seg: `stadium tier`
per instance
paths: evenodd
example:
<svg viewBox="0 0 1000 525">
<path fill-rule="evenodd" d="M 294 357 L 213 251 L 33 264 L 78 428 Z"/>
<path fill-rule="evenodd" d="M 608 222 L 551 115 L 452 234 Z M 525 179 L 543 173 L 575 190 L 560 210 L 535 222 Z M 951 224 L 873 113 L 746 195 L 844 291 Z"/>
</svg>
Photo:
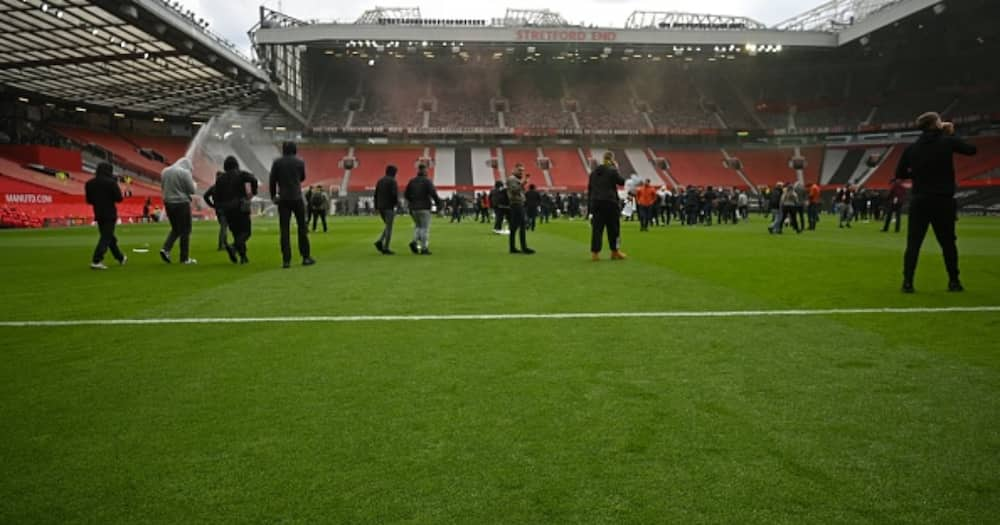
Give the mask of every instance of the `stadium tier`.
<svg viewBox="0 0 1000 525">
<path fill-rule="evenodd" d="M 668 151 L 656 150 L 657 156 L 667 161 L 670 177 L 682 186 L 742 187 L 748 185 L 733 170 L 724 166 L 725 158 L 720 151 L 688 151 L 672 150 Z"/>
<path fill-rule="evenodd" d="M 797 175 L 790 165 L 790 161 L 793 156 L 793 151 L 789 149 L 782 149 L 770 150 L 744 150 L 731 154 L 741 162 L 743 166 L 742 170 L 746 177 L 756 186 L 773 186 L 780 182 L 786 184 L 797 180 Z"/>
<path fill-rule="evenodd" d="M 127 139 L 114 133 L 106 132 L 91 128 L 81 128 L 60 126 L 52 129 L 58 133 L 81 146 L 96 146 L 110 153 L 114 162 L 135 171 L 144 176 L 158 180 L 162 171 L 168 164 L 148 158 L 140 153 L 140 147 Z"/>
<path fill-rule="evenodd" d="M 544 154 L 551 164 L 549 171 L 553 187 L 582 191 L 587 189 L 589 170 L 585 164 L 580 149 L 558 148 L 544 148 Z"/>
</svg>

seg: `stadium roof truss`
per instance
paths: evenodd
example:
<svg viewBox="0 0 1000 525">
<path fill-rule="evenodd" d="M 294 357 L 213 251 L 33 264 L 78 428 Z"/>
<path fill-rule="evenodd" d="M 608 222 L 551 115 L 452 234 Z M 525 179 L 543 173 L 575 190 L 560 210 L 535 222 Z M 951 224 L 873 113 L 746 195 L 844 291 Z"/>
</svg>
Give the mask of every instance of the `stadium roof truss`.
<svg viewBox="0 0 1000 525">
<path fill-rule="evenodd" d="M 420 9 L 415 7 L 403 8 L 397 8 L 375 7 L 377 8 L 365 11 L 356 21 L 357 24 L 375 24 L 385 20 L 417 20 L 422 19 Z"/>
<path fill-rule="evenodd" d="M 507 27 L 564 27 L 568 26 L 568 22 L 559 14 L 553 11 L 546 9 L 520 9 L 508 8 L 503 21 L 503 25 Z"/>
<path fill-rule="evenodd" d="M 901 3 L 906 0 L 830 0 L 804 13 L 780 23 L 775 27 L 785 30 L 808 31 L 821 31 L 838 32 L 857 23 L 871 15 L 890 6 Z"/>
<path fill-rule="evenodd" d="M 652 28 L 665 29 L 681 28 L 686 29 L 721 30 L 734 29 L 767 29 L 766 25 L 750 18 L 733 16 L 676 12 L 634 11 L 627 20 L 625 25 L 625 29 L 648 29 Z"/>
<path fill-rule="evenodd" d="M 267 74 L 198 24 L 160 0 L 111 1 L 95 0 L 0 0 L 0 83 L 25 92 L 84 106 L 103 107 L 116 112 L 205 120 L 227 110 L 236 110 L 284 125 L 292 115 L 273 112 L 275 95 Z"/>
</svg>

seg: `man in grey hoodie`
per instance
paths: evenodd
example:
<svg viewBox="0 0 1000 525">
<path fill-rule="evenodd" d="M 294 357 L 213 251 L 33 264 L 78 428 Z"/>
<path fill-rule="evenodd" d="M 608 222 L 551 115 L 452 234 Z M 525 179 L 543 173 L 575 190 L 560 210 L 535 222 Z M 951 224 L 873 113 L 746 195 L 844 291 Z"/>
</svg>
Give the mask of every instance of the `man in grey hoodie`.
<svg viewBox="0 0 1000 525">
<path fill-rule="evenodd" d="M 189 159 L 183 157 L 162 172 L 161 179 L 163 198 L 171 229 L 160 252 L 161 259 L 167 263 L 171 263 L 171 253 L 174 243 L 180 238 L 180 253 L 181 263 L 186 265 L 197 264 L 197 261 L 189 257 L 189 244 L 192 226 L 191 196 L 195 194 L 196 190 L 193 178 L 193 166 Z"/>
</svg>

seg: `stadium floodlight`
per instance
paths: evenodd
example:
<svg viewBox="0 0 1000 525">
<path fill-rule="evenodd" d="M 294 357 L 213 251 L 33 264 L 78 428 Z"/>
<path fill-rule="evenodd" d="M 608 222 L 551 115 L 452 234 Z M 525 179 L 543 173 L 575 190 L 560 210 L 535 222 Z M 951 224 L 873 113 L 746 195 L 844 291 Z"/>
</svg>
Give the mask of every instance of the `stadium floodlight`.
<svg viewBox="0 0 1000 525">
<path fill-rule="evenodd" d="M 368 65 L 369 67 L 373 67 L 374 66 L 376 62 L 374 58 L 370 59 L 369 58 Z"/>
<path fill-rule="evenodd" d="M 115 118 L 122 119 L 126 117 L 126 116 L 124 113 L 116 112 L 112 114 Z"/>
<path fill-rule="evenodd" d="M 421 46 L 426 48 L 428 46 L 428 42 L 425 40 L 421 42 Z"/>
<path fill-rule="evenodd" d="M 775 46 L 775 52 L 782 52 L 783 48 L 784 47 L 780 44 L 779 44 Z"/>
<path fill-rule="evenodd" d="M 18 97 L 17 101 L 24 103 L 28 103 L 31 101 L 27 98 L 23 97 Z"/>
<path fill-rule="evenodd" d="M 83 113 L 87 113 L 87 109 L 83 107 L 77 107 L 76 106 L 75 111 Z"/>
</svg>

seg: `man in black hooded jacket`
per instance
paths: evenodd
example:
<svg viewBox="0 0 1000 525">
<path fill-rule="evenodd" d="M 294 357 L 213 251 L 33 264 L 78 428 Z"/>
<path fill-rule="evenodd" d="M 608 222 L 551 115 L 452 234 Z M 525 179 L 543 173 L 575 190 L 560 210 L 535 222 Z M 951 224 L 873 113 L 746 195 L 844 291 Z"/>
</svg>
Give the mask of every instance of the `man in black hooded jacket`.
<svg viewBox="0 0 1000 525">
<path fill-rule="evenodd" d="M 589 208 L 592 215 L 592 242 L 591 249 L 593 261 L 598 261 L 602 246 L 602 236 L 606 228 L 612 260 L 621 260 L 627 257 L 619 250 L 620 240 L 620 213 L 618 193 L 618 187 L 623 186 L 626 182 L 615 164 L 615 158 L 613 153 L 609 151 L 604 156 L 602 164 L 596 167 L 590 175 L 588 184 Z"/>
<path fill-rule="evenodd" d="M 977 153 L 976 147 L 954 136 L 955 130 L 952 122 L 942 123 L 940 115 L 930 112 L 919 116 L 917 123 L 922 133 L 915 143 L 907 147 L 900 160 L 896 173 L 896 179 L 912 179 L 913 183 L 910 206 L 907 247 L 904 257 L 904 280 L 902 289 L 903 293 L 914 293 L 913 281 L 920 249 L 928 228 L 932 227 L 942 250 L 949 281 L 948 289 L 952 292 L 960 292 L 964 290 L 959 278 L 958 257 L 955 228 L 957 210 L 954 195 L 956 187 L 953 157 L 955 153 L 972 156 Z"/>
<path fill-rule="evenodd" d="M 92 258 L 91 269 L 98 270 L 108 269 L 103 263 L 104 256 L 109 249 L 116 260 L 122 265 L 126 264 L 127 258 L 118 247 L 117 240 L 114 234 L 116 223 L 118 218 L 116 204 L 124 200 L 119 186 L 113 175 L 113 168 L 111 164 L 102 161 L 97 167 L 94 177 L 85 184 L 86 202 L 93 207 L 95 221 L 98 226 L 100 237 Z"/>
<path fill-rule="evenodd" d="M 384 224 L 383 232 L 374 245 L 379 252 L 385 255 L 395 255 L 390 248 L 395 213 L 399 203 L 398 186 L 396 179 L 398 168 L 394 165 L 388 165 L 385 171 L 385 176 L 379 180 L 376 186 L 374 195 L 375 205 Z"/>
<path fill-rule="evenodd" d="M 274 161 L 270 173 L 269 189 L 272 199 L 278 205 L 281 249 L 283 260 L 283 268 L 289 268 L 292 257 L 290 239 L 290 218 L 294 214 L 297 223 L 298 247 L 304 266 L 309 266 L 316 263 L 311 257 L 305 206 L 301 186 L 305 179 L 305 164 L 297 155 L 297 145 L 292 142 L 285 142 L 283 146 L 283 156 Z"/>
</svg>

